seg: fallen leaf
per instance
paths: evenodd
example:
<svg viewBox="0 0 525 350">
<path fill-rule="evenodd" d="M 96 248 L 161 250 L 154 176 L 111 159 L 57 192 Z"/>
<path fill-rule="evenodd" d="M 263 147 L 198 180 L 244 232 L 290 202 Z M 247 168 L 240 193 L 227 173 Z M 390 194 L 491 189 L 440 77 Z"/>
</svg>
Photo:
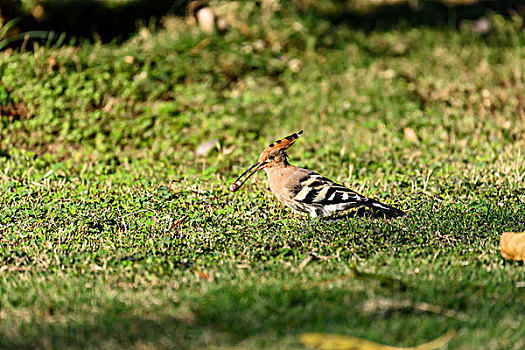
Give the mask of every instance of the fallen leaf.
<svg viewBox="0 0 525 350">
<path fill-rule="evenodd" d="M 207 273 L 201 271 L 195 270 L 195 272 L 196 276 L 201 278 L 211 283 L 212 279 Z"/>
<path fill-rule="evenodd" d="M 210 42 L 211 44 L 211 39 L 209 38 L 205 38 L 200 42 L 192 49 L 188 53 L 192 56 L 197 56 Z"/>
<path fill-rule="evenodd" d="M 178 219 L 174 222 L 173 227 L 178 230 L 180 230 L 182 227 L 182 225 L 184 221 L 186 218 L 186 216 L 184 216 Z"/>
<path fill-rule="evenodd" d="M 303 345 L 314 348 L 324 350 L 402 350 L 426 350 L 439 349 L 448 343 L 455 336 L 455 330 L 451 329 L 442 336 L 430 342 L 414 347 L 394 347 L 373 342 L 365 339 L 340 335 L 336 335 L 316 333 L 309 333 L 301 335 L 299 340 Z"/>
<path fill-rule="evenodd" d="M 408 287 L 400 280 L 396 279 L 389 276 L 385 276 L 380 274 L 361 272 L 354 268 L 350 273 L 339 276 L 334 278 L 317 281 L 306 283 L 301 284 L 300 289 L 322 288 L 330 284 L 343 281 L 349 279 L 353 279 L 368 280 L 377 281 L 382 287 L 387 288 L 393 290 L 404 290 Z M 327 257 L 319 256 L 313 256 L 314 258 L 318 258 L 323 260 Z M 291 285 L 289 286 L 285 286 L 285 288 L 295 288 L 295 286 Z"/>
<path fill-rule="evenodd" d="M 175 180 L 172 179 L 170 182 L 170 183 L 168 187 L 168 191 L 169 193 L 172 192 L 172 186 L 175 181 Z"/>
<path fill-rule="evenodd" d="M 197 150 L 196 151 L 196 155 L 201 156 L 206 154 L 214 148 L 218 142 L 218 140 L 217 139 L 213 139 L 213 140 L 206 142 L 198 146 Z"/>
<path fill-rule="evenodd" d="M 418 141 L 418 137 L 414 130 L 413 129 L 409 127 L 405 127 L 404 130 L 404 138 L 410 142 L 414 142 Z"/>
<path fill-rule="evenodd" d="M 440 306 L 423 302 L 417 302 L 410 300 L 400 300 L 384 298 L 379 298 L 377 299 L 371 299 L 364 302 L 362 309 L 366 312 L 374 312 L 391 310 L 410 309 L 414 309 L 420 311 L 433 313 L 448 317 L 457 318 L 465 321 L 468 317 L 464 314 L 451 309 L 444 308 Z"/>
<path fill-rule="evenodd" d="M 525 232 L 518 233 L 506 232 L 501 235 L 500 244 L 500 248 L 502 256 L 507 259 L 518 260 L 525 261 Z"/>
</svg>

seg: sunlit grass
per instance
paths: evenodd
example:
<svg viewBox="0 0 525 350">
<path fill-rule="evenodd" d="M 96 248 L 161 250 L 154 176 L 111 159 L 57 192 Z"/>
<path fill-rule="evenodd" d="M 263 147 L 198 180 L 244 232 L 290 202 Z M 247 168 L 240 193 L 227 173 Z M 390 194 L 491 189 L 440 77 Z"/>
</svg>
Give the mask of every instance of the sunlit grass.
<svg viewBox="0 0 525 350">
<path fill-rule="evenodd" d="M 365 31 L 295 12 L 285 6 L 262 16 L 255 2 L 236 7 L 237 19 L 228 34 L 208 37 L 179 18 L 164 21 L 167 29 L 151 32 L 145 29 L 123 44 L 85 44 L 79 47 L 42 48 L 0 56 L 0 114 L 0 289 L 0 346 L 8 348 L 141 348 L 201 348 L 219 346 L 246 348 L 299 348 L 298 336 L 305 332 L 340 333 L 398 346 L 412 346 L 434 339 L 453 327 L 458 331 L 449 348 L 520 349 L 524 343 L 523 263 L 504 261 L 499 252 L 499 235 L 505 231 L 525 231 L 524 196 L 525 153 L 523 31 L 496 15 L 490 18 L 496 30 L 486 35 L 435 27 Z M 365 194 L 399 206 L 410 215 L 394 220 L 373 219 L 364 212 L 341 214 L 333 220 L 312 221 L 294 214 L 277 202 L 267 188 L 264 174 L 255 176 L 236 195 L 227 191 L 228 184 L 253 162 L 268 143 L 302 128 L 305 134 L 289 151 L 291 163 L 314 170 Z M 453 312 L 448 316 L 409 308 L 371 311 L 363 306 L 380 299 L 425 302 Z M 216 138 L 218 145 L 202 156 L 194 153 L 198 146 Z M 414 130 L 418 140 L 410 141 L 404 137 L 405 127 Z"/>
</svg>

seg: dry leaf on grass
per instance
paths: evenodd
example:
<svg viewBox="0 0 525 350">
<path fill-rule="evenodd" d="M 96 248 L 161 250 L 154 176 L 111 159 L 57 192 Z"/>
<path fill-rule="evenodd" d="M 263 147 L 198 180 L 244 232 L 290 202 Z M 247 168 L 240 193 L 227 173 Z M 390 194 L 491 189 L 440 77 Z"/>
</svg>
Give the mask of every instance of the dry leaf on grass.
<svg viewBox="0 0 525 350">
<path fill-rule="evenodd" d="M 211 39 L 209 38 L 205 38 L 200 42 L 192 49 L 189 51 L 189 55 L 192 56 L 197 56 L 207 45 L 211 43 Z"/>
<path fill-rule="evenodd" d="M 500 244 L 500 248 L 502 256 L 507 259 L 518 260 L 525 261 L 525 232 L 518 233 L 506 232 L 501 235 Z"/>
<path fill-rule="evenodd" d="M 380 274 L 363 272 L 353 268 L 351 272 L 337 277 L 323 280 L 319 281 L 314 281 L 307 283 L 303 283 L 300 287 L 301 289 L 322 288 L 329 285 L 349 279 L 356 279 L 368 281 L 375 281 L 379 282 L 382 287 L 387 288 L 393 290 L 401 290 L 406 289 L 406 285 L 402 281 L 389 276 Z M 327 257 L 317 255 L 315 258 L 327 261 Z M 296 285 L 285 286 L 285 289 L 296 288 Z"/>
<path fill-rule="evenodd" d="M 362 306 L 363 311 L 368 312 L 375 312 L 391 310 L 412 309 L 424 312 L 429 312 L 447 317 L 456 318 L 462 320 L 467 320 L 468 318 L 466 314 L 449 309 L 436 305 L 428 303 L 409 300 L 400 300 L 384 298 L 378 298 L 376 299 L 370 299 L 364 302 Z"/>
<path fill-rule="evenodd" d="M 184 216 L 180 218 L 175 221 L 173 225 L 173 228 L 177 230 L 181 230 L 182 226 L 183 223 L 186 218 L 186 216 Z"/>
<path fill-rule="evenodd" d="M 206 273 L 201 271 L 195 270 L 195 274 L 196 276 L 209 282 L 213 281 L 212 277 L 211 277 Z"/>
<path fill-rule="evenodd" d="M 405 347 L 401 348 L 384 345 L 363 339 L 341 335 L 336 335 L 316 333 L 310 333 L 304 334 L 300 337 L 300 341 L 303 345 L 314 348 L 324 350 L 402 350 L 426 350 L 439 349 L 448 343 L 455 336 L 455 330 L 451 329 L 442 336 L 430 342 L 414 347 L 409 348 Z"/>
</svg>

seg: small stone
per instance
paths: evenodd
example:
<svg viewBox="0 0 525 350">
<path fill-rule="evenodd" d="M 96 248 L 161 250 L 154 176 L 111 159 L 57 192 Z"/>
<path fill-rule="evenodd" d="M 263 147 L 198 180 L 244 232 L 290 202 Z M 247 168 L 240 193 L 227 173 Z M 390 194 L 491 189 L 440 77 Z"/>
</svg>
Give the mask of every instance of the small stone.
<svg viewBox="0 0 525 350">
<path fill-rule="evenodd" d="M 49 69 L 54 70 L 58 65 L 58 64 L 57 60 L 53 57 L 49 57 L 47 60 L 47 64 Z"/>
<path fill-rule="evenodd" d="M 124 62 L 128 64 L 133 64 L 134 62 L 134 57 L 129 55 L 128 55 L 124 57 Z"/>
<path fill-rule="evenodd" d="M 291 59 L 288 63 L 288 67 L 292 72 L 297 73 L 301 70 L 302 66 L 302 62 L 299 59 L 295 58 L 293 59 Z"/>
<path fill-rule="evenodd" d="M 44 19 L 44 11 L 45 13 L 43 6 L 39 5 L 38 5 L 34 7 L 31 13 L 32 13 L 33 17 L 38 21 Z"/>
<path fill-rule="evenodd" d="M 214 12 L 211 8 L 207 7 L 204 7 L 198 11 L 196 15 L 198 23 L 203 32 L 207 33 L 208 34 L 212 34 L 215 30 L 215 17 L 216 17 Z"/>
<path fill-rule="evenodd" d="M 477 33 L 482 34 L 487 34 L 491 29 L 491 24 L 488 18 L 483 17 L 473 22 L 474 23 L 473 28 L 472 30 Z"/>
<path fill-rule="evenodd" d="M 414 130 L 413 129 L 409 127 L 405 127 L 404 130 L 404 136 L 406 140 L 410 142 L 414 142 L 418 141 L 418 137 Z"/>
<path fill-rule="evenodd" d="M 201 156 L 205 155 L 211 151 L 219 142 L 219 140 L 218 139 L 214 139 L 199 145 L 199 146 L 196 151 L 196 155 Z"/>
<path fill-rule="evenodd" d="M 228 22 L 224 19 L 220 17 L 219 16 L 216 20 L 216 26 L 219 32 L 221 33 L 225 33 L 229 30 L 229 26 Z"/>
</svg>

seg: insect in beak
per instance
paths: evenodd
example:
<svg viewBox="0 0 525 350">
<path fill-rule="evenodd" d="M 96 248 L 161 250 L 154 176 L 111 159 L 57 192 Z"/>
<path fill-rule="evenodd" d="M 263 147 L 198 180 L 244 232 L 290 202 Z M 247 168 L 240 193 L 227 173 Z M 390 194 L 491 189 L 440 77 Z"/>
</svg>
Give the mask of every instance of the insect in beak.
<svg viewBox="0 0 525 350">
<path fill-rule="evenodd" d="M 242 185 L 255 173 L 259 170 L 261 170 L 266 164 L 266 162 L 262 163 L 257 162 L 248 169 L 242 174 L 240 175 L 236 181 L 229 186 L 229 190 L 232 192 L 239 190 Z M 241 182 L 241 178 L 247 174 L 248 173 L 249 173 L 247 177 Z M 253 171 L 251 170 L 254 169 Z"/>
</svg>

